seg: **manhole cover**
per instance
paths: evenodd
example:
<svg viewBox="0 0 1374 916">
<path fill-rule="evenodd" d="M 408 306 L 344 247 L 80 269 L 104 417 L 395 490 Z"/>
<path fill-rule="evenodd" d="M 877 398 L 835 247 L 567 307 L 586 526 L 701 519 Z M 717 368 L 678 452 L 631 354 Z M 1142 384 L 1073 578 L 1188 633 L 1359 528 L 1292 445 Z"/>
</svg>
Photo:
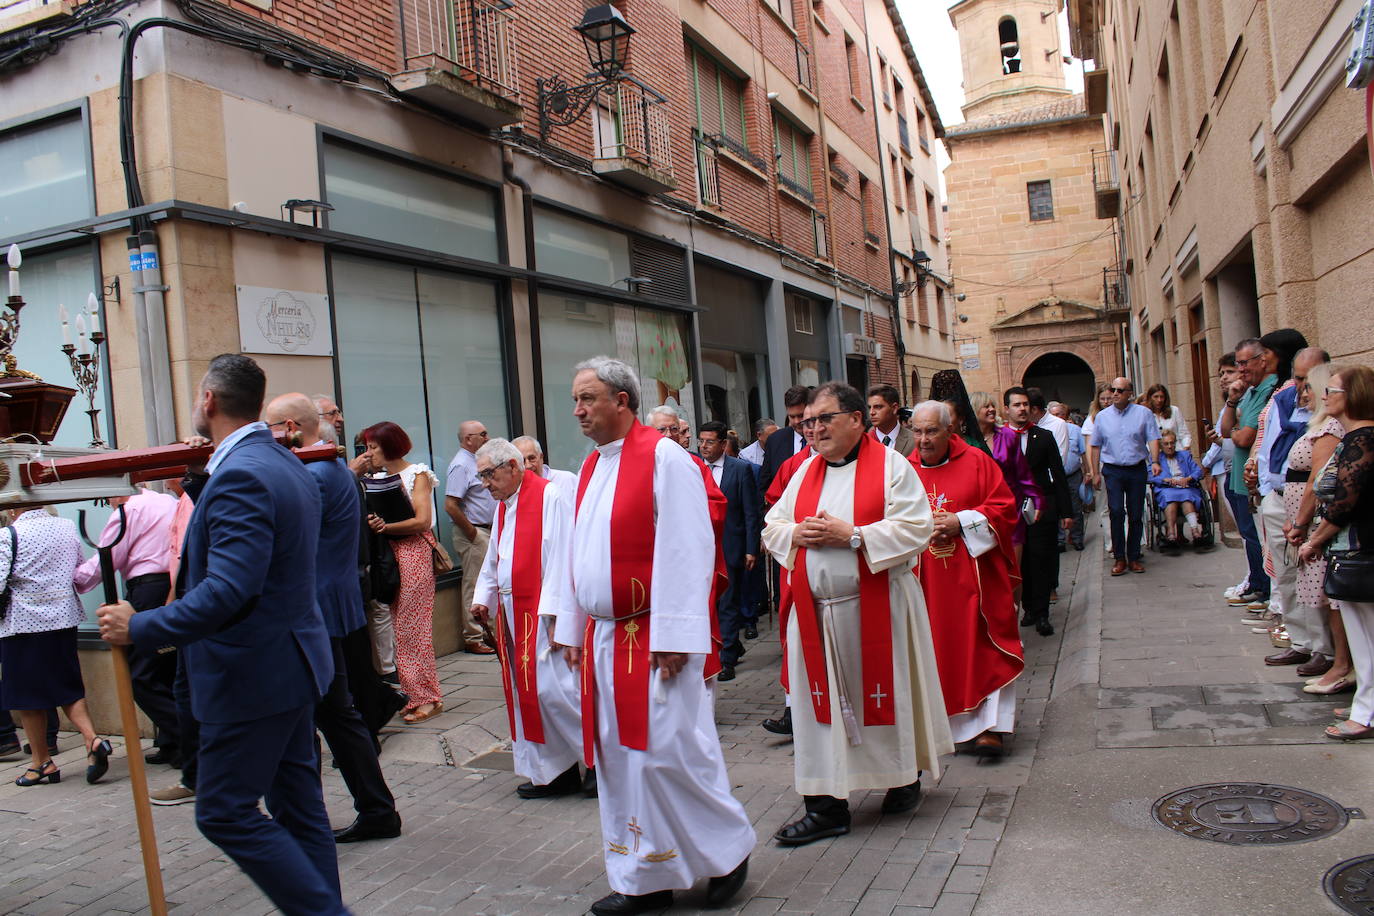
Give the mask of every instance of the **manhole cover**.
<svg viewBox="0 0 1374 916">
<path fill-rule="evenodd" d="M 1360 916 L 1374 916 L 1374 855 L 1367 855 L 1338 863 L 1327 872 L 1323 880 L 1323 887 L 1328 897 L 1346 912 Z"/>
<path fill-rule="evenodd" d="M 1157 800 L 1153 807 L 1154 818 L 1164 827 L 1195 838 L 1234 845 L 1296 843 L 1317 839 L 1333 834 L 1346 826 L 1351 813 L 1326 797 L 1291 787 L 1251 783 L 1229 783 L 1196 786 L 1176 791 Z"/>
</svg>

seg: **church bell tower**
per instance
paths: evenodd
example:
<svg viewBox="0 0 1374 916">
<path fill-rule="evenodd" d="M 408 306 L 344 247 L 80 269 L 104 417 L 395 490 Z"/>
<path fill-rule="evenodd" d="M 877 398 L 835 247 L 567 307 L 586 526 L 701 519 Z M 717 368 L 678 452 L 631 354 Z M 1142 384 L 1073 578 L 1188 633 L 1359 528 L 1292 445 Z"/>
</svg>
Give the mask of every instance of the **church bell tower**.
<svg viewBox="0 0 1374 916">
<path fill-rule="evenodd" d="M 949 15 L 958 34 L 961 52 L 965 103 L 962 110 L 967 120 L 1046 103 L 1069 96 L 1064 71 L 1065 50 L 1061 46 L 1059 23 L 1062 0 L 962 0 L 949 8 Z"/>
</svg>

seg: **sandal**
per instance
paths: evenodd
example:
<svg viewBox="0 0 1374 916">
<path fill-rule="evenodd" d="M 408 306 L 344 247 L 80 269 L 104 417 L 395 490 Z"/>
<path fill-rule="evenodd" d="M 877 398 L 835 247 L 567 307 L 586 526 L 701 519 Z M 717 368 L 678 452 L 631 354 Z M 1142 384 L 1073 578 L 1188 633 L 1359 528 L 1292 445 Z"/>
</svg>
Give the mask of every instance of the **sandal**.
<svg viewBox="0 0 1374 916">
<path fill-rule="evenodd" d="M 412 710 L 403 717 L 403 721 L 408 724 L 416 724 L 437 716 L 443 711 L 443 705 L 441 701 L 429 704 L 425 704 L 430 706 L 430 711 L 423 713 L 419 712 L 419 707 Z"/>
<path fill-rule="evenodd" d="M 1350 720 L 1346 720 L 1327 727 L 1325 733 L 1327 737 L 1335 740 L 1350 741 L 1374 738 L 1374 726 L 1364 726 Z"/>
<path fill-rule="evenodd" d="M 88 766 L 86 772 L 86 780 L 90 785 L 98 782 L 108 771 L 108 759 L 112 752 L 112 747 L 108 739 L 98 739 L 98 741 L 89 748 L 88 757 L 92 762 Z"/>
<path fill-rule="evenodd" d="M 15 779 L 15 785 L 22 787 L 28 787 L 41 784 L 45 782 L 52 784 L 58 784 L 61 780 L 60 770 L 56 767 L 55 762 L 50 759 L 39 768 L 27 768 L 24 775 Z M 32 779 L 29 774 L 34 774 Z"/>
<path fill-rule="evenodd" d="M 1333 710 L 1333 715 L 1338 719 L 1345 720 L 1349 719 L 1352 711 L 1352 707 L 1338 707 Z"/>
</svg>

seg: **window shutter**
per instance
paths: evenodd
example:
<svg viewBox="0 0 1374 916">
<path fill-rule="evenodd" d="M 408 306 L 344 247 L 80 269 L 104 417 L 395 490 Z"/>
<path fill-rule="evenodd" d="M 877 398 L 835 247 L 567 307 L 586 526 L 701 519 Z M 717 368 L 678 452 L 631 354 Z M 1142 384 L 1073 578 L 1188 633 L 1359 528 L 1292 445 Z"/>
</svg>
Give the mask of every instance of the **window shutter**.
<svg viewBox="0 0 1374 916">
<path fill-rule="evenodd" d="M 737 143 L 742 147 L 746 147 L 746 136 L 743 101 L 743 87 L 741 81 L 732 75 L 722 72 L 720 81 L 721 91 L 721 103 L 724 116 L 722 127 L 722 134 Z"/>
<path fill-rule="evenodd" d="M 720 111 L 721 106 L 718 68 L 714 60 L 694 46 L 691 50 L 695 68 L 695 85 L 697 108 L 697 123 L 699 131 L 706 136 L 715 136 L 721 133 Z"/>
</svg>

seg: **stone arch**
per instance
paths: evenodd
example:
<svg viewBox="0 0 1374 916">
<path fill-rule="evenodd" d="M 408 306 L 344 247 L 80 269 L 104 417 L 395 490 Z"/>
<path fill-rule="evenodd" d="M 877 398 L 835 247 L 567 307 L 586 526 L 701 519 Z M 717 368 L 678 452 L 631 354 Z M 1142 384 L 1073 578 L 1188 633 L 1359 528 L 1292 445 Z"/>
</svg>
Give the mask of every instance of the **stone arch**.
<svg viewBox="0 0 1374 916">
<path fill-rule="evenodd" d="M 1017 375 L 1020 383 L 1028 387 L 1034 386 L 1042 389 L 1049 400 L 1058 400 L 1086 413 L 1094 395 L 1098 371 L 1083 355 L 1074 352 L 1071 346 L 1048 348 L 1027 362 Z"/>
</svg>

